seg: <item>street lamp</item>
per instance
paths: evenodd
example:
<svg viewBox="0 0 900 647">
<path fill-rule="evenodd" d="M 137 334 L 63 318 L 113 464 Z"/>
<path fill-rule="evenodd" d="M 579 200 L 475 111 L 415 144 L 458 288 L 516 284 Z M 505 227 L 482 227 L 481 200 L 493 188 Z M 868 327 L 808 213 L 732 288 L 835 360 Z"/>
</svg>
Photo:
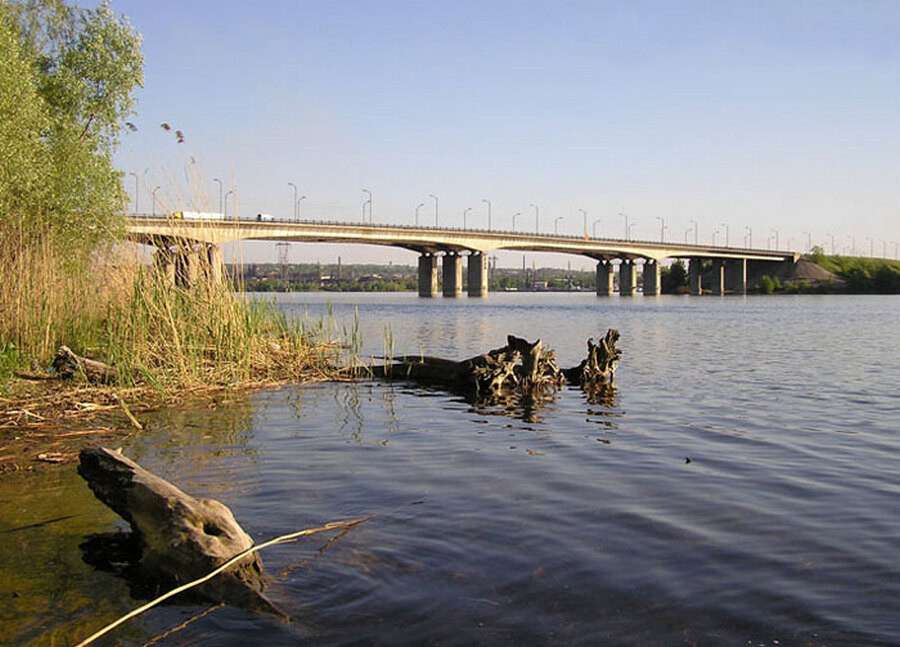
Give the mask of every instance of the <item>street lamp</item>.
<svg viewBox="0 0 900 647">
<path fill-rule="evenodd" d="M 629 233 L 630 231 L 628 215 L 625 213 L 621 212 L 617 214 L 624 218 L 625 228 L 625 241 L 629 240 Z"/>
<path fill-rule="evenodd" d="M 295 221 L 298 218 L 297 213 L 298 191 L 296 184 L 292 182 L 287 183 L 293 190 L 293 199 L 292 204 L 293 208 L 293 212 L 292 216 Z"/>
<path fill-rule="evenodd" d="M 684 231 L 684 240 L 685 244 L 688 244 L 688 236 L 693 230 L 693 228 L 689 228 Z"/>
<path fill-rule="evenodd" d="M 745 247 L 752 250 L 752 228 L 748 226 L 745 226 Z"/>
<path fill-rule="evenodd" d="M 371 191 L 367 189 L 363 188 L 362 192 L 368 195 L 368 201 L 367 201 L 369 208 L 369 222 L 374 224 L 373 209 L 373 195 Z M 365 221 L 364 212 L 363 214 L 364 223 Z M 365 202 L 364 205 L 365 208 Z"/>
<path fill-rule="evenodd" d="M 219 205 L 219 212 L 224 218 L 223 207 L 223 184 L 221 180 L 217 178 L 213 178 L 214 182 L 218 183 Z"/>
<path fill-rule="evenodd" d="M 139 179 L 137 173 L 131 172 L 127 175 L 133 176 L 135 181 L 135 189 L 134 208 L 134 212 L 136 215 L 139 211 L 139 203 L 138 205 L 139 197 Z"/>
<path fill-rule="evenodd" d="M 424 203 L 420 203 L 416 206 L 415 211 L 415 225 L 419 227 L 419 212 L 422 207 L 424 207 Z"/>
<path fill-rule="evenodd" d="M 874 239 L 868 236 L 865 238 L 869 241 L 870 245 L 870 258 L 874 257 Z"/>
<path fill-rule="evenodd" d="M 775 248 L 777 251 L 780 245 L 779 240 L 779 233 L 780 233 L 778 229 L 772 228 L 772 233 L 773 231 L 774 237 Z"/>
<path fill-rule="evenodd" d="M 157 192 L 160 188 L 160 186 L 156 186 L 152 191 L 152 215 L 155 216 L 156 214 L 156 194 Z"/>
<path fill-rule="evenodd" d="M 529 206 L 534 208 L 535 212 L 535 232 L 539 234 L 539 209 L 536 204 L 531 203 Z"/>
<path fill-rule="evenodd" d="M 656 218 L 660 223 L 660 242 L 663 243 L 665 242 L 665 232 L 667 228 L 665 222 L 665 218 L 658 216 Z"/>
<path fill-rule="evenodd" d="M 720 226 L 724 227 L 725 231 L 725 247 L 729 247 L 729 233 L 730 229 L 728 223 L 724 223 Z"/>
<path fill-rule="evenodd" d="M 583 218 L 583 233 L 585 238 L 589 237 L 588 236 L 587 214 L 586 210 L 582 209 L 577 210 L 582 214 Z"/>
<path fill-rule="evenodd" d="M 489 232 L 492 227 L 492 202 L 488 199 L 483 199 L 481 201 L 487 205 L 487 228 Z"/>
<path fill-rule="evenodd" d="M 592 224 L 592 233 L 594 238 L 597 238 L 597 225 L 599 225 L 601 221 L 601 219 L 597 218 L 599 219 L 594 220 Z"/>
<path fill-rule="evenodd" d="M 516 212 L 512 217 L 512 231 L 515 232 L 516 230 L 516 218 L 521 215 L 521 212 Z"/>
<path fill-rule="evenodd" d="M 720 230 L 716 229 L 713 231 L 712 238 L 712 246 L 715 247 L 716 245 L 716 241 L 719 231 Z"/>
<path fill-rule="evenodd" d="M 437 196 L 433 194 L 429 194 L 429 198 L 430 197 L 434 200 L 435 210 L 434 208 L 435 220 L 435 227 L 439 226 L 438 225 L 438 204 L 439 204 Z"/>
<path fill-rule="evenodd" d="M 627 240 L 631 240 L 632 238 L 632 233 L 631 233 L 633 229 L 636 225 L 636 223 L 631 223 L 629 226 L 627 234 Z"/>
<path fill-rule="evenodd" d="M 230 190 L 225 194 L 224 198 L 223 207 L 223 216 L 227 221 L 227 209 L 228 197 L 234 194 L 234 190 Z"/>
<path fill-rule="evenodd" d="M 808 252 L 811 252 L 812 250 L 811 232 L 803 232 L 807 237 L 807 241 L 808 243 L 807 248 Z"/>
<path fill-rule="evenodd" d="M 463 230 L 467 229 L 467 214 L 473 209 L 471 208 L 465 208 L 463 212 Z"/>
<path fill-rule="evenodd" d="M 834 234 L 830 234 L 832 255 L 836 255 L 836 249 L 835 236 Z"/>
<path fill-rule="evenodd" d="M 308 197 L 305 194 L 297 199 L 295 205 L 297 221 L 302 220 L 301 215 L 301 207 L 300 203 Z"/>
<path fill-rule="evenodd" d="M 697 245 L 698 243 L 698 224 L 696 220 L 693 220 L 689 221 L 693 224 L 694 234 L 694 244 Z"/>
<path fill-rule="evenodd" d="M 554 219 L 554 235 L 558 235 L 558 225 L 559 221 L 563 220 L 563 216 L 559 216 Z"/>
</svg>

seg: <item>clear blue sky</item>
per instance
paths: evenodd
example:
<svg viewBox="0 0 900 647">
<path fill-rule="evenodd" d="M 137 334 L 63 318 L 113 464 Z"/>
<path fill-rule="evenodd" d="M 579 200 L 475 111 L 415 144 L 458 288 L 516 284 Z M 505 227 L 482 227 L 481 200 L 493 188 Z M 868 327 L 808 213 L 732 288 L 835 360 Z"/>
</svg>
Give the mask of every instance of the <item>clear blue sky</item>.
<svg viewBox="0 0 900 647">
<path fill-rule="evenodd" d="M 670 239 L 682 240 L 692 218 L 699 222 L 701 240 L 729 224 L 731 243 L 741 243 L 748 224 L 759 247 L 777 226 L 782 246 L 806 247 L 806 231 L 830 247 L 830 234 L 837 234 L 839 251 L 855 236 L 857 250 L 868 253 L 870 236 L 880 256 L 884 239 L 892 256 L 900 227 L 900 1 L 685 2 L 245 2 L 117 0 L 114 9 L 127 15 L 144 38 L 146 84 L 139 97 L 136 133 L 126 135 L 117 160 L 123 170 L 147 173 L 149 187 L 142 187 L 142 210 L 149 207 L 148 188 L 159 184 L 162 208 L 219 208 L 214 176 L 238 191 L 240 213 L 291 215 L 291 180 L 306 194 L 303 217 L 359 218 L 363 186 L 375 192 L 375 221 L 410 224 L 416 204 L 423 202 L 422 219 L 434 220 L 429 192 L 439 195 L 441 222 L 460 224 L 467 206 L 472 226 L 485 221 L 483 197 L 493 200 L 494 226 L 509 227 L 512 213 L 521 210 L 520 226 L 534 227 L 532 203 L 539 204 L 544 231 L 561 215 L 560 230 L 581 232 L 580 207 L 601 220 L 600 231 L 619 236 L 624 233 L 623 210 L 635 222 L 634 237 L 659 238 L 658 215 L 667 219 Z M 409 252 L 318 245 L 293 247 L 292 260 L 330 260 L 341 252 L 345 262 L 375 260 L 414 261 Z M 275 259 L 271 244 L 247 246 L 250 260 Z M 158 126 L 163 120 L 184 131 L 186 142 L 180 145 Z M 504 255 L 500 264 L 521 264 L 521 255 Z M 574 258 L 572 266 L 587 267 L 590 262 Z"/>
</svg>

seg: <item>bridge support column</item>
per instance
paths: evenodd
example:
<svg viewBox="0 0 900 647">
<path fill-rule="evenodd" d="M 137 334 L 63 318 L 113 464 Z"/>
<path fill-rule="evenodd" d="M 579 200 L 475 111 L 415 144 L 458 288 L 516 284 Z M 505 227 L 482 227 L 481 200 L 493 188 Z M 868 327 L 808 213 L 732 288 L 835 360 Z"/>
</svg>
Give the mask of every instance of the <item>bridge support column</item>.
<svg viewBox="0 0 900 647">
<path fill-rule="evenodd" d="M 643 266 L 643 294 L 646 296 L 658 296 L 661 292 L 661 273 L 659 264 L 656 260 L 648 259 Z"/>
<path fill-rule="evenodd" d="M 725 281 L 726 289 L 736 294 L 743 295 L 747 294 L 747 263 L 746 259 L 727 260 L 725 271 Z"/>
<path fill-rule="evenodd" d="M 712 287 L 711 291 L 713 295 L 722 296 L 725 292 L 725 262 L 721 259 L 714 259 L 712 263 Z"/>
<path fill-rule="evenodd" d="M 461 258 L 456 252 L 447 252 L 443 257 L 442 277 L 443 285 L 443 297 L 455 298 L 461 295 L 462 289 L 462 267 Z"/>
<path fill-rule="evenodd" d="M 468 256 L 467 272 L 468 292 L 469 297 L 483 298 L 488 296 L 488 257 L 486 253 L 474 252 Z"/>
<path fill-rule="evenodd" d="M 635 266 L 633 260 L 627 259 L 623 259 L 620 264 L 619 273 L 619 286 L 620 296 L 630 296 L 634 294 L 636 287 L 636 275 Z"/>
<path fill-rule="evenodd" d="M 179 248 L 175 257 L 175 275 L 176 285 L 184 289 L 189 289 L 194 286 L 197 280 L 200 268 L 200 257 L 199 252 L 190 246 L 184 246 L 183 248 Z"/>
<path fill-rule="evenodd" d="M 602 260 L 597 262 L 596 273 L 596 294 L 599 296 L 611 296 L 614 292 L 614 270 L 612 264 L 606 260 Z"/>
<path fill-rule="evenodd" d="M 437 265 L 436 263 L 437 257 L 430 254 L 421 254 L 418 260 L 418 291 L 419 297 L 431 298 L 436 295 L 438 287 Z"/>
<path fill-rule="evenodd" d="M 698 296 L 702 295 L 702 261 L 698 258 L 691 258 L 689 261 L 689 290 L 691 295 Z"/>
<path fill-rule="evenodd" d="M 224 268 L 224 261 L 221 247 L 217 245 L 208 245 L 205 250 L 206 254 L 206 264 L 209 278 L 211 283 L 217 284 L 223 281 L 225 275 Z"/>
<path fill-rule="evenodd" d="M 176 283 L 176 276 L 175 259 L 171 250 L 167 247 L 159 247 L 154 254 L 154 265 L 156 270 L 160 277 L 160 280 L 167 286 L 174 286 Z"/>
</svg>

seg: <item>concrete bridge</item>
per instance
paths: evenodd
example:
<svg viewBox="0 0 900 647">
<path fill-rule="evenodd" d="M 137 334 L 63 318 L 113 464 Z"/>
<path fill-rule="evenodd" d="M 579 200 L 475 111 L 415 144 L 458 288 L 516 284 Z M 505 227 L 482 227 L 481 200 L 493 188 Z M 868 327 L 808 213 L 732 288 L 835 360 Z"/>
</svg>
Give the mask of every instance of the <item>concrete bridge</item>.
<svg viewBox="0 0 900 647">
<path fill-rule="evenodd" d="M 495 250 L 565 253 L 589 257 L 597 261 L 597 295 L 609 295 L 614 293 L 614 272 L 618 265 L 619 293 L 624 296 L 636 293 L 638 270 L 641 265 L 644 295 L 660 295 L 660 262 L 667 259 L 686 259 L 689 263 L 689 282 L 691 294 L 700 295 L 703 291 L 701 275 L 712 273 L 711 290 L 713 294 L 746 293 L 748 262 L 775 263 L 796 262 L 800 256 L 796 252 L 738 248 L 729 246 L 713 246 L 506 231 L 312 221 L 268 220 L 199 220 L 140 215 L 128 217 L 128 235 L 131 240 L 157 247 L 157 264 L 182 285 L 189 285 L 198 271 L 209 271 L 213 277 L 222 277 L 221 243 L 245 240 L 370 244 L 404 248 L 418 253 L 418 287 L 420 296 L 431 297 L 438 293 L 438 258 L 442 258 L 442 289 L 444 297 L 456 297 L 462 293 L 462 258 L 467 258 L 468 295 L 483 298 L 488 292 L 488 255 Z"/>
</svg>

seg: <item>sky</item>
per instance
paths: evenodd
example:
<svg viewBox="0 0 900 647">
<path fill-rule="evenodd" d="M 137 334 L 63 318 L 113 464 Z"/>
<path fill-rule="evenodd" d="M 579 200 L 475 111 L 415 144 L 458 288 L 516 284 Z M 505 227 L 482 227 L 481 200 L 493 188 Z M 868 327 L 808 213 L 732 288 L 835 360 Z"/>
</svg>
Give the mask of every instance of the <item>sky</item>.
<svg viewBox="0 0 900 647">
<path fill-rule="evenodd" d="M 113 0 L 113 6 L 143 34 L 145 85 L 137 94 L 136 132 L 125 134 L 116 160 L 121 170 L 139 175 L 140 211 L 150 211 L 150 189 L 159 185 L 157 210 L 219 209 L 217 177 L 231 190 L 228 213 L 293 215 L 293 182 L 299 186 L 303 219 L 359 220 L 365 187 L 373 192 L 375 222 L 412 224 L 418 203 L 422 223 L 434 223 L 433 193 L 439 197 L 439 223 L 460 226 L 467 207 L 469 226 L 486 226 L 486 199 L 491 200 L 493 227 L 509 228 L 517 211 L 519 228 L 534 229 L 537 204 L 542 231 L 583 232 L 583 208 L 600 235 L 623 236 L 627 213 L 634 238 L 659 240 L 662 217 L 668 240 L 681 241 L 696 220 L 700 241 L 725 240 L 741 245 L 750 226 L 755 246 L 764 247 L 777 230 L 781 248 L 805 249 L 809 242 L 846 251 L 894 255 L 900 225 L 900 1 L 651 2 L 469 2 L 294 2 L 275 0 L 253 2 Z M 414 252 L 367 246 L 293 244 L 291 261 L 415 263 Z M 589 268 L 587 258 L 528 254 L 528 264 Z M 244 243 L 244 260 L 259 262 L 278 258 L 272 243 Z M 499 265 L 521 266 L 522 254 L 500 253 Z M 184 144 L 159 126 L 163 121 L 184 132 Z"/>
</svg>

